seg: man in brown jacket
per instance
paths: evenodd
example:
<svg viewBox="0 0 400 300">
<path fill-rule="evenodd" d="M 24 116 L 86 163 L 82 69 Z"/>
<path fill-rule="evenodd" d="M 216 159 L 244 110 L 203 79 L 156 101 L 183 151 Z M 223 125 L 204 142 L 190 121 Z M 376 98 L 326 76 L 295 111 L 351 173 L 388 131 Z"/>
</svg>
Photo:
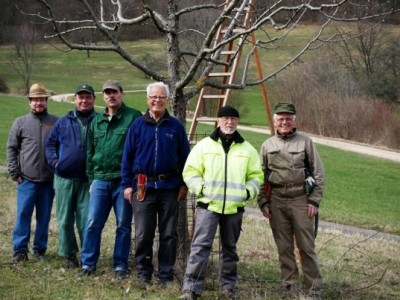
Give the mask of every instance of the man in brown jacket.
<svg viewBox="0 0 400 300">
<path fill-rule="evenodd" d="M 317 215 L 325 184 L 325 177 L 322 163 L 312 139 L 296 131 L 296 110 L 293 103 L 278 103 L 274 108 L 274 119 L 275 135 L 267 139 L 263 144 L 260 151 L 260 158 L 265 177 L 264 188 L 261 189 L 258 201 L 261 210 L 264 216 L 269 219 L 275 242 L 278 249 L 283 284 L 290 293 L 298 292 L 299 273 L 294 252 L 295 244 L 299 250 L 304 278 L 304 283 L 309 295 L 314 299 L 319 299 L 322 279 L 315 249 L 315 219 Z"/>
</svg>

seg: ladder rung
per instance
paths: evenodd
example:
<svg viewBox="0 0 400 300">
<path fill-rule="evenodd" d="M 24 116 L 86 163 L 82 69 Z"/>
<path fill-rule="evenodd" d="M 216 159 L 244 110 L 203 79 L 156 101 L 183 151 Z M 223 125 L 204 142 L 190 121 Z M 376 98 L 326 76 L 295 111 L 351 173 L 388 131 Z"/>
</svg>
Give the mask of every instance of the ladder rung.
<svg viewBox="0 0 400 300">
<path fill-rule="evenodd" d="M 222 94 L 218 95 L 203 95 L 202 97 L 205 99 L 221 99 L 226 97 L 226 95 Z"/>
<path fill-rule="evenodd" d="M 215 117 L 200 117 L 196 118 L 196 121 L 199 122 L 216 122 L 217 120 L 217 118 Z"/>
<path fill-rule="evenodd" d="M 226 76 L 230 76 L 233 74 L 230 72 L 217 72 L 215 73 L 209 73 L 209 75 L 207 76 L 211 77 Z"/>
<path fill-rule="evenodd" d="M 237 53 L 237 51 L 231 50 L 230 51 L 228 50 L 224 51 L 221 51 L 221 55 L 233 55 Z"/>
</svg>

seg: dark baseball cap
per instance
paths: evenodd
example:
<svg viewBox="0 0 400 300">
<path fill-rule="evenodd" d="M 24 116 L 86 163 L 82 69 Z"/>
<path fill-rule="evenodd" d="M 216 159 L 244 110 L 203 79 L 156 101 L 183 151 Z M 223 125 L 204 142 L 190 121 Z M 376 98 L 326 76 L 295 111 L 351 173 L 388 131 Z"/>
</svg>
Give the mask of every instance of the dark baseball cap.
<svg viewBox="0 0 400 300">
<path fill-rule="evenodd" d="M 83 92 L 89 93 L 94 95 L 95 93 L 93 87 L 90 85 L 85 83 L 80 85 L 76 88 L 75 94 L 77 94 Z"/>
</svg>

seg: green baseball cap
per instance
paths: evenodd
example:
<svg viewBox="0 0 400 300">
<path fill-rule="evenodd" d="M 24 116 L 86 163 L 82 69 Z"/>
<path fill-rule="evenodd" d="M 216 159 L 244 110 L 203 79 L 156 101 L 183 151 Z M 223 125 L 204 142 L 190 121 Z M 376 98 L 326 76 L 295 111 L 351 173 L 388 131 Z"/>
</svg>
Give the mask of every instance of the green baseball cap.
<svg viewBox="0 0 400 300">
<path fill-rule="evenodd" d="M 91 94 L 95 94 L 93 87 L 90 85 L 85 83 L 80 85 L 76 88 L 75 94 L 82 93 L 80 92 L 85 92 Z"/>
<path fill-rule="evenodd" d="M 287 102 L 280 102 L 275 105 L 274 110 L 273 109 L 274 114 L 287 113 L 292 114 L 296 114 L 296 109 L 293 103 Z"/>
</svg>

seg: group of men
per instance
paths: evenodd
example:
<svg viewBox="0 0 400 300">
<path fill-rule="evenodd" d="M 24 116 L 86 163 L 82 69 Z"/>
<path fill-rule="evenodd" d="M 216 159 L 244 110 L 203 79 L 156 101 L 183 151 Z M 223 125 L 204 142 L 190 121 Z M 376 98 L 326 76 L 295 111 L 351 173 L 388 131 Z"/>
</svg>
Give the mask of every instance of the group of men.
<svg viewBox="0 0 400 300">
<path fill-rule="evenodd" d="M 59 236 L 58 255 L 65 258 L 64 268 L 80 268 L 78 276 L 89 276 L 95 273 L 100 254 L 101 236 L 112 207 L 116 218 L 116 228 L 113 258 L 113 269 L 117 277 L 123 279 L 129 276 L 129 259 L 132 232 L 131 225 L 134 218 L 136 239 L 134 256 L 138 281 L 149 283 L 154 275 L 153 256 L 153 242 L 157 225 L 159 233 L 158 268 L 156 276 L 162 285 L 173 282 L 177 243 L 178 202 L 186 200 L 188 191 L 196 196 L 196 223 L 182 288 L 183 293 L 178 299 L 196 299 L 200 297 L 204 286 L 208 260 L 218 225 L 221 239 L 220 274 L 221 296 L 234 300 L 237 281 L 237 244 L 240 235 L 244 210 L 248 201 L 257 200 L 263 215 L 268 218 L 278 250 L 283 284 L 289 293 L 297 293 L 299 286 L 299 273 L 294 252 L 295 245 L 299 249 L 304 277 L 304 284 L 311 296 L 319 298 L 322 280 L 314 245 L 314 222 L 323 193 L 325 181 L 323 166 L 315 146 L 310 138 L 296 131 L 296 109 L 292 103 L 278 103 L 274 108 L 275 135 L 265 141 L 259 152 L 238 133 L 237 129 L 240 113 L 232 106 L 224 106 L 218 111 L 216 128 L 210 136 L 200 141 L 190 150 L 185 128 L 178 119 L 170 115 L 167 109 L 169 93 L 168 85 L 158 82 L 149 84 L 146 91 L 148 109 L 144 114 L 123 104 L 123 88 L 118 81 L 109 80 L 103 85 L 102 94 L 107 108 L 97 114 L 94 109 L 96 98 L 93 87 L 88 84 L 79 85 L 75 92 L 75 108 L 59 119 L 47 113 L 47 102 L 50 94 L 41 83 L 32 85 L 28 95 L 31 113 L 16 119 L 11 128 L 7 145 L 7 162 L 11 178 L 17 182 L 17 213 L 13 236 L 14 263 L 28 261 L 31 219 L 35 208 L 37 222 L 32 249 L 37 260 L 44 259 L 47 248 L 49 225 L 54 195 L 56 203 L 56 214 Z M 79 243 L 75 235 L 75 225 L 79 236 Z"/>
</svg>

